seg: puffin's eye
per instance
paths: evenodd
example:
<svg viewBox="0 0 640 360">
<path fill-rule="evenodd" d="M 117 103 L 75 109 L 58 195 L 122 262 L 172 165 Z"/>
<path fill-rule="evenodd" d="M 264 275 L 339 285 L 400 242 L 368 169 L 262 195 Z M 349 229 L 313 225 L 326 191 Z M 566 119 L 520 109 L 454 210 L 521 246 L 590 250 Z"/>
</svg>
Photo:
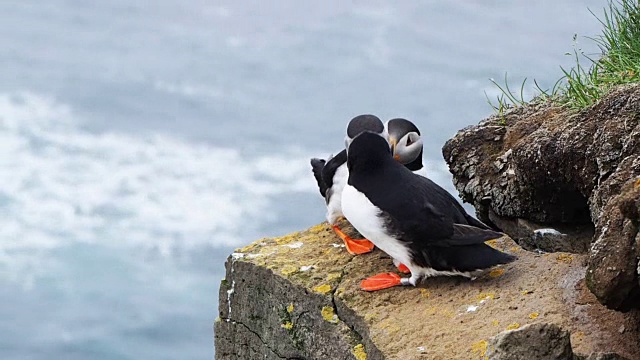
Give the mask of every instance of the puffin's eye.
<svg viewBox="0 0 640 360">
<path fill-rule="evenodd" d="M 414 142 L 411 140 L 411 136 L 407 136 L 407 139 L 406 146 L 409 146 Z"/>
</svg>

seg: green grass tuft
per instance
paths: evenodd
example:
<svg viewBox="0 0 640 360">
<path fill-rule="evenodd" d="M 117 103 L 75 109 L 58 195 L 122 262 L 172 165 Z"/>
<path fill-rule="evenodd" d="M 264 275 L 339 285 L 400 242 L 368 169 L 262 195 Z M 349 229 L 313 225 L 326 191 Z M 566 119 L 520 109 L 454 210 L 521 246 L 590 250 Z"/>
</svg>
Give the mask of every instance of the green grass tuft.
<svg viewBox="0 0 640 360">
<path fill-rule="evenodd" d="M 572 54 L 575 58 L 575 65 L 570 69 L 561 68 L 563 75 L 551 89 L 543 89 L 534 81 L 536 95 L 533 99 L 528 101 L 524 99 L 524 90 L 527 79 L 522 82 L 519 94 L 514 94 L 508 86 L 506 73 L 503 86 L 491 79 L 501 92 L 495 103 L 487 97 L 488 102 L 495 112 L 502 116 L 506 110 L 512 107 L 519 106 L 534 102 L 549 101 L 577 110 L 590 106 L 599 100 L 612 88 L 616 86 L 640 81 L 640 0 L 610 0 L 603 16 L 599 17 L 591 11 L 603 27 L 602 33 L 595 37 L 588 38 L 597 44 L 601 52 L 599 59 L 594 59 L 575 49 Z M 581 61 L 585 62 L 589 65 L 585 67 Z"/>
</svg>

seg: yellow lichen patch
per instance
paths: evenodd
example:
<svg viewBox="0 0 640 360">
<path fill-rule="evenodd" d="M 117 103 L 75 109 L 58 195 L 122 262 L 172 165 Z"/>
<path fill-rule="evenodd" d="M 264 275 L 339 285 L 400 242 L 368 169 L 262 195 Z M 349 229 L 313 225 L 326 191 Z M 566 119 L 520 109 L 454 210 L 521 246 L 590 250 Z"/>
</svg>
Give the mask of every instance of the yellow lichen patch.
<svg viewBox="0 0 640 360">
<path fill-rule="evenodd" d="M 292 313 L 294 310 L 294 305 L 292 302 L 287 308 L 287 312 L 290 313 Z"/>
<path fill-rule="evenodd" d="M 532 312 L 534 313 L 530 313 L 529 316 L 530 319 L 534 319 L 538 318 L 539 314 L 538 312 Z"/>
<path fill-rule="evenodd" d="M 524 295 L 532 294 L 533 292 L 533 290 L 524 290 L 520 292 Z"/>
<path fill-rule="evenodd" d="M 639 178 L 635 181 L 634 185 L 634 189 L 636 189 L 640 187 L 640 178 Z"/>
<path fill-rule="evenodd" d="M 324 320 L 331 323 L 338 323 L 338 318 L 334 311 L 333 307 L 325 306 L 321 309 L 321 314 Z"/>
<path fill-rule="evenodd" d="M 476 300 L 478 301 L 487 300 L 492 300 L 495 298 L 495 294 L 493 293 L 483 293 L 485 292 L 478 294 L 478 296 L 476 296 Z"/>
<path fill-rule="evenodd" d="M 566 263 L 571 263 L 573 259 L 573 255 L 564 253 L 562 253 L 557 255 L 556 260 Z"/>
<path fill-rule="evenodd" d="M 430 297 L 430 293 L 427 289 L 421 288 L 420 290 L 421 296 L 425 298 L 429 298 Z"/>
<path fill-rule="evenodd" d="M 295 232 L 281 237 L 273 238 L 273 240 L 277 243 L 275 244 L 281 245 L 290 243 L 297 239 L 298 239 L 299 232 Z"/>
<path fill-rule="evenodd" d="M 365 321 L 369 322 L 371 321 L 375 321 L 377 318 L 377 314 L 373 313 L 366 313 L 364 317 Z"/>
<path fill-rule="evenodd" d="M 329 273 L 327 277 L 327 281 L 330 282 L 335 280 L 339 280 L 342 276 L 342 273 L 340 272 L 331 272 L 333 273 Z"/>
<path fill-rule="evenodd" d="M 318 233 L 325 230 L 326 229 L 326 225 L 322 224 L 318 224 L 308 229 L 310 230 L 307 230 L 311 233 Z"/>
<path fill-rule="evenodd" d="M 574 332 L 573 336 L 578 339 L 582 339 L 585 335 L 586 334 L 582 331 L 579 331 L 575 333 Z"/>
<path fill-rule="evenodd" d="M 400 331 L 401 329 L 397 324 L 397 320 L 387 318 L 375 325 L 381 329 L 385 330 L 385 331 L 387 335 L 392 335 Z"/>
<path fill-rule="evenodd" d="M 456 315 L 452 310 L 445 308 L 437 306 L 431 306 L 426 310 L 426 314 L 434 316 L 435 315 L 440 315 L 448 318 L 452 318 Z"/>
<path fill-rule="evenodd" d="M 490 323 L 494 326 L 499 326 L 499 322 L 498 320 L 494 320 Z"/>
<path fill-rule="evenodd" d="M 481 340 L 471 345 L 471 349 L 472 353 L 476 354 L 480 357 L 484 359 L 488 348 L 488 342 L 485 340 Z"/>
<path fill-rule="evenodd" d="M 519 328 L 520 326 L 520 324 L 518 323 L 512 323 L 507 326 L 506 330 L 514 330 Z"/>
<path fill-rule="evenodd" d="M 521 248 L 516 246 L 514 246 L 508 249 L 512 252 L 517 252 L 521 250 Z"/>
<path fill-rule="evenodd" d="M 280 271 L 282 275 L 288 276 L 293 274 L 299 271 L 299 269 L 297 266 L 289 265 L 284 265 L 281 269 Z"/>
<path fill-rule="evenodd" d="M 493 240 L 486 241 L 485 243 L 490 246 L 496 248 L 498 244 L 497 245 L 498 240 L 497 239 L 493 239 Z"/>
<path fill-rule="evenodd" d="M 505 271 L 504 269 L 498 268 L 496 269 L 494 269 L 489 272 L 489 276 L 493 278 L 499 277 L 503 275 Z"/>
<path fill-rule="evenodd" d="M 357 360 L 366 360 L 367 358 L 367 354 L 366 352 L 363 344 L 358 344 L 352 348 L 352 353 Z"/>
<path fill-rule="evenodd" d="M 283 324 L 281 324 L 281 327 L 285 329 L 290 330 L 293 328 L 293 323 L 288 321 Z"/>
<path fill-rule="evenodd" d="M 331 286 L 327 284 L 323 284 L 321 285 L 315 286 L 313 289 L 313 291 L 323 294 L 326 294 L 332 290 Z"/>
</svg>

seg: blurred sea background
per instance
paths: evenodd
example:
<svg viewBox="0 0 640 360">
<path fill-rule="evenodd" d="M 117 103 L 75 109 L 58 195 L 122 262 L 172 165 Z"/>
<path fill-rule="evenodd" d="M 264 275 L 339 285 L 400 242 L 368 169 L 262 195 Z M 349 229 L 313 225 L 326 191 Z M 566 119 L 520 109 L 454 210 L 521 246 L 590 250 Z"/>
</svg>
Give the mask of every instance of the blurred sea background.
<svg viewBox="0 0 640 360">
<path fill-rule="evenodd" d="M 347 121 L 357 114 L 372 113 L 384 119 L 403 116 L 417 123 L 425 139 L 425 160 L 430 177 L 455 194 L 440 148 L 458 130 L 491 114 L 484 92 L 494 99 L 498 92 L 488 79 L 502 80 L 506 71 L 515 90 L 526 76 L 549 88 L 562 75 L 559 66 L 571 67 L 574 45 L 593 55 L 598 51 L 586 37 L 598 34 L 601 26 L 588 10 L 601 14 L 605 1 L 436 1 L 392 2 L 372 1 L 180 1 L 174 0 L 89 2 L 66 0 L 33 1 L 5 0 L 0 2 L 0 359 L 213 359 L 213 324 L 217 314 L 217 295 L 225 258 L 234 248 L 262 237 L 280 235 L 324 221 L 324 203 L 317 192 L 307 159 L 340 151 Z"/>
</svg>

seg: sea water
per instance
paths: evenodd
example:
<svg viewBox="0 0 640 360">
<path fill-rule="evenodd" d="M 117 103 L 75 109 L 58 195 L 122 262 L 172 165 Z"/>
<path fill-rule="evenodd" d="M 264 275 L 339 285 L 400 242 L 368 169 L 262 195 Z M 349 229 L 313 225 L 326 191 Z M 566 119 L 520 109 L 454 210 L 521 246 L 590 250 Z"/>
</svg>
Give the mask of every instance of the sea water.
<svg viewBox="0 0 640 360">
<path fill-rule="evenodd" d="M 502 79 L 506 71 L 514 88 L 525 77 L 536 78 L 542 86 L 551 86 L 561 74 L 559 66 L 571 66 L 573 47 L 594 53 L 596 48 L 581 36 L 599 33 L 599 24 L 586 7 L 600 13 L 604 1 L 431 1 L 392 3 L 379 1 L 261 2 L 157 0 L 88 2 L 65 0 L 35 1 L 0 1 L 0 359 L 210 359 L 214 356 L 212 326 L 217 315 L 218 285 L 224 274 L 223 260 L 237 247 L 264 236 L 276 236 L 324 221 L 323 201 L 317 192 L 307 159 L 327 155 L 341 150 L 346 122 L 355 115 L 373 112 L 382 118 L 405 117 L 415 121 L 424 135 L 427 173 L 450 191 L 454 190 L 439 149 L 458 129 L 477 122 L 492 112 L 485 99 L 499 94 L 488 78 Z"/>
</svg>

